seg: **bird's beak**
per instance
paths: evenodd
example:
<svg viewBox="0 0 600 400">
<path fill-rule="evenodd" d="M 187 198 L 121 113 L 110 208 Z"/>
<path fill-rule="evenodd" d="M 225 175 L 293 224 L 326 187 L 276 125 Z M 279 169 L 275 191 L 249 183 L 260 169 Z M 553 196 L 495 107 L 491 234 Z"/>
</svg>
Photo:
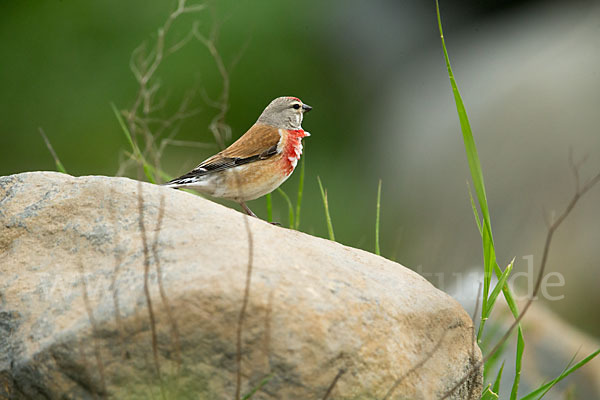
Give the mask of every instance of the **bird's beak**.
<svg viewBox="0 0 600 400">
<path fill-rule="evenodd" d="M 302 108 L 305 113 L 310 111 L 311 109 L 312 111 L 312 107 L 306 104 L 304 104 L 303 103 Z"/>
</svg>

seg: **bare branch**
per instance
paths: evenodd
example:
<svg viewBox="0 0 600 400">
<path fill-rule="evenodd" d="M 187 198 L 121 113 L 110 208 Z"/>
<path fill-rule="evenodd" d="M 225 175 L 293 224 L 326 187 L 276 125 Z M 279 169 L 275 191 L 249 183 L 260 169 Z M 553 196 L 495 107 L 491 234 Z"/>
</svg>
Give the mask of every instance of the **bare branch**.
<svg viewBox="0 0 600 400">
<path fill-rule="evenodd" d="M 160 171 L 160 158 L 164 146 L 159 145 L 162 135 L 176 123 L 193 115 L 188 109 L 190 98 L 186 95 L 183 100 L 178 111 L 170 119 L 164 120 L 151 117 L 154 113 L 164 108 L 169 96 L 159 96 L 162 86 L 157 76 L 157 71 L 167 56 L 177 51 L 194 38 L 193 31 L 189 31 L 184 39 L 169 47 L 167 43 L 167 36 L 177 19 L 184 14 L 198 13 L 207 9 L 206 4 L 187 4 L 188 0 L 178 0 L 176 7 L 157 30 L 155 40 L 151 46 L 144 42 L 132 52 L 129 63 L 130 68 L 138 84 L 138 90 L 132 105 L 127 111 L 123 112 L 133 141 L 138 144 L 141 139 L 145 145 L 139 146 L 143 155 L 153 163 L 157 171 Z M 132 165 L 141 161 L 134 157 L 130 160 L 121 165 L 117 174 L 121 175 Z M 169 139 L 173 138 L 179 129 L 176 125 L 171 131 Z"/>
<path fill-rule="evenodd" d="M 152 345 L 154 364 L 163 400 L 166 399 L 162 382 L 158 352 L 157 333 L 155 316 L 149 287 L 149 279 L 150 259 L 148 242 L 144 219 L 144 203 L 142 189 L 142 182 L 138 180 L 138 220 L 140 232 L 142 240 L 144 263 L 144 292 L 146 300 L 150 322 Z"/>
<path fill-rule="evenodd" d="M 334 388 L 340 378 L 346 371 L 345 369 L 341 368 L 336 375 L 327 390 L 322 400 L 327 400 Z"/>
</svg>

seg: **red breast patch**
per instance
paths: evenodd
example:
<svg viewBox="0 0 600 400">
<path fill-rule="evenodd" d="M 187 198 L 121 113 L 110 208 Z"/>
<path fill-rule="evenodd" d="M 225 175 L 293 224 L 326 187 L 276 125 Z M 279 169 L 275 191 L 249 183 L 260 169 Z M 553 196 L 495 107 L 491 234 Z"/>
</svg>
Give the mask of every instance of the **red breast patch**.
<svg viewBox="0 0 600 400">
<path fill-rule="evenodd" d="M 296 166 L 299 159 L 302 153 L 303 148 L 301 142 L 301 138 L 308 136 L 302 128 L 297 130 L 287 130 L 288 133 L 287 138 L 286 145 L 283 152 L 284 172 L 287 176 L 291 174 Z"/>
</svg>

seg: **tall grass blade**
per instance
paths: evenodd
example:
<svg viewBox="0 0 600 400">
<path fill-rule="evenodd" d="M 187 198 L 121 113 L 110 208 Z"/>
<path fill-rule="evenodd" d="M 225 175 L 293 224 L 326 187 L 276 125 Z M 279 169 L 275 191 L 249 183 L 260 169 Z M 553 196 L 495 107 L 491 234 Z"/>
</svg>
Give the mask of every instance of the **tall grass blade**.
<svg viewBox="0 0 600 400">
<path fill-rule="evenodd" d="M 439 2 L 436 0 L 436 10 L 441 41 L 445 60 L 460 123 L 468 163 L 478 201 L 482 213 L 483 223 L 481 225 L 484 261 L 484 277 L 482 311 L 482 316 L 477 337 L 478 341 L 480 340 L 483 332 L 484 325 L 486 320 L 483 316 L 483 311 L 488 309 L 488 298 L 491 282 L 492 274 L 493 270 L 499 278 L 502 274 L 502 270 L 498 267 L 496 260 L 495 248 L 492 234 L 491 223 L 482 170 L 477 150 L 468 118 L 466 110 L 456 83 L 450 63 L 448 54 L 444 39 L 439 6 Z M 506 284 L 503 288 L 503 293 L 511 310 L 516 319 L 518 315 L 518 309 L 509 288 Z"/>
<path fill-rule="evenodd" d="M 160 176 L 163 181 L 170 181 L 173 177 L 170 175 L 161 170 L 157 170 L 155 167 L 150 164 L 144 164 L 144 168 L 146 169 L 153 174 L 156 175 Z M 125 150 L 124 153 L 127 157 L 131 158 L 135 158 L 135 155 Z M 197 195 L 198 193 L 191 190 L 182 188 L 181 191 L 183 191 Z"/>
<path fill-rule="evenodd" d="M 111 103 L 111 107 L 124 134 L 132 150 L 135 157 L 143 157 L 138 147 L 133 140 L 130 132 L 122 118 L 121 114 L 113 103 Z"/>
<path fill-rule="evenodd" d="M 289 197 L 281 188 L 277 188 L 278 193 L 283 197 L 286 202 L 288 207 L 289 221 L 289 225 L 290 229 L 293 229 L 294 225 L 294 209 L 291 201 Z"/>
<path fill-rule="evenodd" d="M 57 155 L 44 131 L 41 127 L 39 127 L 39 131 L 44 141 L 54 160 L 56 165 L 57 171 L 62 173 L 67 174 L 67 172 L 64 166 L 61 162 Z"/>
<path fill-rule="evenodd" d="M 268 222 L 273 222 L 272 209 L 272 195 L 273 194 L 269 193 L 265 196 L 266 198 L 267 218 Z"/>
<path fill-rule="evenodd" d="M 473 213 L 475 218 L 476 224 L 481 237 L 483 234 L 479 215 L 472 193 L 471 188 L 468 181 L 467 182 L 467 186 Z"/>
<path fill-rule="evenodd" d="M 485 318 L 488 318 L 494 306 L 496 300 L 500 292 L 505 285 L 507 279 L 512 271 L 515 259 L 513 258 L 509 265 L 506 267 L 489 297 L 487 306 L 489 307 L 486 311 L 485 309 L 483 314 Z"/>
<path fill-rule="evenodd" d="M 148 179 L 149 182 L 155 184 L 157 183 L 157 179 L 155 178 L 154 173 L 155 169 L 150 166 L 151 165 L 144 162 L 143 165 L 144 174 L 145 174 Z"/>
<path fill-rule="evenodd" d="M 381 193 L 382 181 L 381 179 L 379 180 L 377 196 L 376 212 L 375 235 L 375 253 L 376 255 L 380 255 L 380 244 L 379 240 L 380 224 L 380 207 Z"/>
<path fill-rule="evenodd" d="M 306 154 L 301 160 L 300 174 L 298 188 L 297 202 L 296 206 L 295 223 L 294 229 L 299 230 L 300 218 L 301 208 L 303 193 L 305 173 L 305 164 Z M 306 150 L 303 151 L 306 153 Z"/>
<path fill-rule="evenodd" d="M 510 400 L 516 400 L 517 397 L 520 380 L 522 364 L 522 357 L 524 350 L 524 341 L 521 327 L 519 324 L 517 332 L 517 341 L 516 360 L 515 375 L 511 391 Z"/>
<path fill-rule="evenodd" d="M 129 144 L 132 148 L 133 156 L 143 167 L 144 172 L 146 176 L 151 183 L 157 183 L 156 175 L 163 175 L 160 173 L 157 174 L 156 168 L 153 167 L 145 158 L 137 145 L 133 140 L 131 134 L 122 117 L 121 114 L 113 103 L 111 103 L 111 107 L 117 119 L 119 124 L 123 131 Z"/>
<path fill-rule="evenodd" d="M 492 389 L 492 391 L 498 395 L 499 397 L 499 392 L 500 388 L 501 380 L 502 375 L 504 366 L 504 362 L 503 362 L 499 370 L 495 381 L 494 382 Z"/>
<path fill-rule="evenodd" d="M 328 231 L 329 237 L 330 240 L 335 241 L 335 237 L 329 211 L 328 203 L 327 194 L 326 190 L 323 189 L 322 183 L 320 177 L 317 177 L 321 194 L 324 206 L 325 212 Z"/>
<path fill-rule="evenodd" d="M 600 353 L 600 348 L 572 367 L 565 370 L 556 378 L 521 398 L 523 400 L 541 399 L 552 387 L 572 373 L 574 372 L 586 364 L 594 358 Z"/>
</svg>

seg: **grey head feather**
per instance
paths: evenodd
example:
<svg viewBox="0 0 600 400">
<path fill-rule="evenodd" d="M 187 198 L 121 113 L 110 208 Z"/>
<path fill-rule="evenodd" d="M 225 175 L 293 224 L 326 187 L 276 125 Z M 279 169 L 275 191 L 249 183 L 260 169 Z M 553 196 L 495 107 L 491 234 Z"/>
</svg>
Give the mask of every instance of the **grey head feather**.
<svg viewBox="0 0 600 400">
<path fill-rule="evenodd" d="M 303 119 L 303 115 L 306 109 L 298 98 L 294 97 L 278 97 L 272 101 L 265 109 L 257 120 L 258 123 L 284 129 L 302 129 L 301 125 Z"/>
</svg>

